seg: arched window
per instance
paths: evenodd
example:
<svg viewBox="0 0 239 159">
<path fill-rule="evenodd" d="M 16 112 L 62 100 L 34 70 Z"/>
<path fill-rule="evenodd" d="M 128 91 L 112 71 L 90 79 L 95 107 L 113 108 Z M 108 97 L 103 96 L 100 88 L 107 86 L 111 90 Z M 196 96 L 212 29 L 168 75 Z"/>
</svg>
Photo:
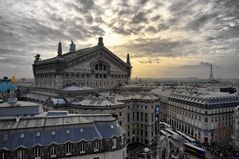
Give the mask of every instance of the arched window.
<svg viewBox="0 0 239 159">
<path fill-rule="evenodd" d="M 95 70 L 98 70 L 98 64 L 95 65 Z"/>
<path fill-rule="evenodd" d="M 106 70 L 106 65 L 103 65 L 103 70 Z"/>
<path fill-rule="evenodd" d="M 96 141 L 93 141 L 93 150 L 94 152 L 98 152 L 99 151 L 100 143 L 98 140 L 94 140 Z"/>
<path fill-rule="evenodd" d="M 86 142 L 82 141 L 79 145 L 80 153 L 81 154 L 85 153 L 86 149 Z"/>
<path fill-rule="evenodd" d="M 34 158 L 40 158 L 41 156 L 41 151 L 40 147 L 35 147 L 34 150 Z"/>
<path fill-rule="evenodd" d="M 112 149 L 116 149 L 117 147 L 117 138 L 113 138 L 112 141 Z"/>
<path fill-rule="evenodd" d="M 17 159 L 24 159 L 25 157 L 25 153 L 23 149 L 19 149 L 18 151 L 17 149 Z"/>
<path fill-rule="evenodd" d="M 67 143 L 65 146 L 65 148 L 66 156 L 70 156 L 72 152 L 73 148 L 71 143 Z"/>
<path fill-rule="evenodd" d="M 57 157 L 57 147 L 53 145 L 53 146 L 50 147 L 50 157 L 53 158 Z"/>
<path fill-rule="evenodd" d="M 102 63 L 100 63 L 99 66 L 99 70 L 102 70 Z"/>
</svg>

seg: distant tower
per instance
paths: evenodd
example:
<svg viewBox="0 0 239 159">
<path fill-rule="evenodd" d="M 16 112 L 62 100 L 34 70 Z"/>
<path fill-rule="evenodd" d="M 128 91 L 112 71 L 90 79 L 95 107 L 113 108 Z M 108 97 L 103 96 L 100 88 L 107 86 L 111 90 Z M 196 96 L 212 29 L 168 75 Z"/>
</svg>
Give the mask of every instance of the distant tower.
<svg viewBox="0 0 239 159">
<path fill-rule="evenodd" d="M 212 69 L 212 63 L 210 66 L 210 73 L 209 80 L 214 80 Z"/>
<path fill-rule="evenodd" d="M 58 56 L 61 56 L 62 54 L 62 49 L 61 42 L 59 42 L 58 47 Z"/>
<path fill-rule="evenodd" d="M 130 61 L 130 57 L 128 53 L 127 55 L 127 59 L 126 63 L 130 65 L 131 65 Z"/>
</svg>

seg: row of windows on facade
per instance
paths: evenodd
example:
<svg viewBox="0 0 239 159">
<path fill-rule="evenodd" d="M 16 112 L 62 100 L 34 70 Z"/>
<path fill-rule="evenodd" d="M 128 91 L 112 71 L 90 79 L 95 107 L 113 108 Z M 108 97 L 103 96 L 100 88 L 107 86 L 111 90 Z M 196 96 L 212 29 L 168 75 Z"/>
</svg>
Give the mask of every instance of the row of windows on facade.
<svg viewBox="0 0 239 159">
<path fill-rule="evenodd" d="M 127 122 L 130 122 L 131 121 L 130 118 L 132 118 L 132 121 L 137 121 L 148 123 L 149 119 L 148 121 L 148 113 L 138 112 L 133 112 L 133 114 L 131 117 L 130 113 L 127 113 Z M 151 113 L 151 122 L 154 122 L 154 113 Z"/>
<path fill-rule="evenodd" d="M 111 74 L 111 78 L 127 78 L 127 75 Z M 95 78 L 107 78 L 107 74 L 95 73 Z"/>
<path fill-rule="evenodd" d="M 200 139 L 200 134 L 201 136 L 200 132 L 202 130 L 195 127 L 190 124 L 187 123 L 182 121 L 178 121 L 177 119 L 173 119 L 169 118 L 169 124 L 181 131 L 194 137 Z M 219 123 L 225 127 L 223 128 L 229 128 L 229 130 L 232 126 L 232 122 L 228 121 L 230 122 L 225 121 L 223 122 Z M 214 128 L 213 125 L 210 126 L 212 126 L 211 129 L 216 129 L 217 127 L 217 125 L 214 125 Z M 211 131 L 211 135 L 213 132 L 214 131 Z M 196 132 L 198 133 L 195 133 Z"/>
<path fill-rule="evenodd" d="M 170 109 L 170 113 L 168 114 L 173 115 L 176 113 L 180 115 L 182 115 L 186 117 L 201 121 L 201 117 L 200 115 L 196 115 L 190 112 L 186 112 L 181 110 L 171 109 L 170 107 L 169 111 Z M 211 122 L 217 121 L 232 120 L 232 117 L 231 112 L 230 114 L 222 115 L 214 117 L 209 117 L 211 118 Z M 205 117 L 205 122 L 208 122 L 208 117 Z"/>
<path fill-rule="evenodd" d="M 95 152 L 99 152 L 100 150 L 100 141 L 93 141 L 92 143 L 92 147 L 87 146 L 87 142 L 82 142 L 76 145 L 78 146 L 74 148 L 73 144 L 72 143 L 68 143 L 64 145 L 64 148 L 65 156 L 70 156 L 74 154 L 76 156 L 75 151 L 76 153 L 79 149 L 79 154 L 86 154 L 88 150 L 92 149 L 94 153 Z M 49 147 L 49 152 L 50 158 L 57 158 L 57 151 L 63 151 L 57 145 L 53 145 Z M 34 158 L 38 158 L 39 159 L 44 156 L 43 151 L 45 149 L 38 146 L 34 148 L 33 151 Z M 19 159 L 24 159 L 25 157 L 25 149 L 21 148 L 16 151 L 16 158 Z M 111 140 L 111 148 L 112 150 L 117 149 L 117 139 L 115 138 Z M 1 159 L 5 159 L 7 156 L 8 151 L 0 151 L 0 157 Z M 124 139 L 125 138 L 121 137 L 121 146 L 125 145 L 124 144 Z M 45 153 L 47 153 L 46 151 Z"/>
<path fill-rule="evenodd" d="M 169 124 L 181 131 L 200 140 L 201 138 L 201 131 L 200 129 L 196 129 L 184 122 L 177 122 L 177 121 L 170 118 L 169 120 Z M 214 136 L 214 131 L 210 131 L 212 141 L 217 141 L 217 137 L 219 136 L 215 135 Z M 225 135 L 226 136 L 230 138 L 231 134 L 231 132 L 226 132 Z M 229 125 L 226 124 L 224 125 L 229 127 Z"/>
<path fill-rule="evenodd" d="M 130 138 L 131 134 L 134 136 L 138 136 L 148 138 L 149 136 L 148 135 L 148 131 L 144 131 L 139 129 L 135 129 L 137 130 L 128 131 L 128 135 Z M 151 137 L 153 137 L 154 133 L 154 131 L 151 131 Z"/>
<path fill-rule="evenodd" d="M 169 124 L 181 131 L 191 136 L 193 136 L 199 139 L 201 138 L 201 133 L 199 129 L 198 128 L 197 130 L 198 134 L 197 132 L 198 135 L 195 134 L 196 130 L 196 129 L 192 129 L 194 128 L 192 127 L 186 123 L 178 123 L 177 121 L 170 119 L 169 122 Z"/>
<path fill-rule="evenodd" d="M 148 123 L 142 124 L 138 123 L 135 123 L 128 125 L 128 128 L 127 126 L 128 130 L 137 129 L 135 128 L 140 129 L 149 130 L 147 129 L 151 127 L 151 129 L 154 129 L 155 125 L 153 124 L 148 125 Z"/>
<path fill-rule="evenodd" d="M 106 70 L 106 65 L 101 63 L 95 65 L 95 70 Z"/>
<path fill-rule="evenodd" d="M 150 105 L 143 105 L 145 106 L 141 105 L 133 105 L 132 109 L 133 108 L 134 109 L 135 108 L 139 108 L 143 109 L 144 106 L 144 109 L 148 109 L 149 108 L 150 110 Z M 151 105 L 151 109 L 154 109 L 154 105 Z M 128 109 L 130 109 L 130 106 L 128 106 Z"/>
<path fill-rule="evenodd" d="M 177 105 L 184 105 L 193 107 L 197 107 L 203 109 L 215 109 L 220 108 L 233 107 L 238 105 L 239 104 L 238 102 L 236 103 L 232 101 L 230 102 L 226 102 L 216 103 L 208 104 L 196 103 L 188 101 L 184 101 L 175 99 L 170 99 L 170 101 L 174 101 L 169 103 L 173 103 L 175 102 L 179 104 Z"/>
<path fill-rule="evenodd" d="M 184 122 L 180 122 L 170 118 L 169 123 L 175 127 L 180 130 L 186 131 L 186 133 L 190 134 L 191 131 L 192 135 L 194 131 L 193 127 L 192 127 L 188 124 Z M 231 127 L 232 122 L 225 122 L 223 123 L 219 123 L 222 124 L 223 126 L 230 127 Z M 199 128 L 198 131 L 200 131 Z M 188 130 L 187 128 L 188 126 Z"/>
<path fill-rule="evenodd" d="M 234 111 L 234 107 L 230 107 L 232 106 L 228 103 L 227 107 L 221 109 L 208 111 L 206 109 L 203 113 L 201 110 L 202 109 L 198 109 L 188 105 L 184 105 L 177 103 L 171 103 L 172 105 L 177 106 L 181 108 L 188 109 L 188 110 L 200 113 L 209 114 L 216 114 L 221 113 L 230 112 Z"/>
<path fill-rule="evenodd" d="M 174 128 L 175 127 L 181 131 L 192 136 L 195 134 L 196 131 L 198 134 L 199 139 L 201 135 L 201 131 L 200 129 L 196 129 L 188 124 L 184 122 L 178 122 L 175 120 L 171 119 L 170 122 L 170 126 L 171 124 Z"/>
</svg>

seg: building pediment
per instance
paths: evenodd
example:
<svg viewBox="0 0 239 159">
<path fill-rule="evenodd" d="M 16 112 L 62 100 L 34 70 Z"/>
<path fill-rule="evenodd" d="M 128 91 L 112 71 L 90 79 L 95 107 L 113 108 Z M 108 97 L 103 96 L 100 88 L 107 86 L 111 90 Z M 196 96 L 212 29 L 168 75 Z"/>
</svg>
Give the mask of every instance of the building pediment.
<svg viewBox="0 0 239 159">
<path fill-rule="evenodd" d="M 104 47 L 97 47 L 99 48 L 95 50 L 95 49 L 91 52 L 89 52 L 86 54 L 76 56 L 72 59 L 68 61 L 67 62 L 66 64 L 67 68 L 71 68 L 75 67 L 82 68 L 91 67 L 97 62 L 101 62 L 105 63 L 111 67 L 118 67 L 123 70 L 127 71 L 130 66 L 119 58 L 109 50 L 103 46 Z"/>
</svg>

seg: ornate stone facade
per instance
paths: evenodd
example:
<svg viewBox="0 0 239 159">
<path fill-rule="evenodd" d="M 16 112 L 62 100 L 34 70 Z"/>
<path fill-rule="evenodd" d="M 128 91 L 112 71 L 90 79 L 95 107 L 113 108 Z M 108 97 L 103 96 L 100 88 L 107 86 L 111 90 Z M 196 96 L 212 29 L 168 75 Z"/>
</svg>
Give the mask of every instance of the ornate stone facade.
<svg viewBox="0 0 239 159">
<path fill-rule="evenodd" d="M 35 81 L 35 87 L 60 89 L 68 85 L 88 86 L 94 88 L 111 88 L 121 84 L 126 83 L 130 80 L 132 67 L 130 63 L 129 55 L 127 55 L 127 62 L 123 61 L 108 49 L 104 46 L 102 37 L 100 37 L 97 45 L 93 47 L 82 49 L 75 52 L 73 51 L 67 52 L 69 53 L 62 54 L 62 50 L 61 43 L 59 43 L 58 50 L 58 54 L 56 57 L 44 60 L 39 59 L 35 60 L 33 66 L 33 70 Z"/>
</svg>

